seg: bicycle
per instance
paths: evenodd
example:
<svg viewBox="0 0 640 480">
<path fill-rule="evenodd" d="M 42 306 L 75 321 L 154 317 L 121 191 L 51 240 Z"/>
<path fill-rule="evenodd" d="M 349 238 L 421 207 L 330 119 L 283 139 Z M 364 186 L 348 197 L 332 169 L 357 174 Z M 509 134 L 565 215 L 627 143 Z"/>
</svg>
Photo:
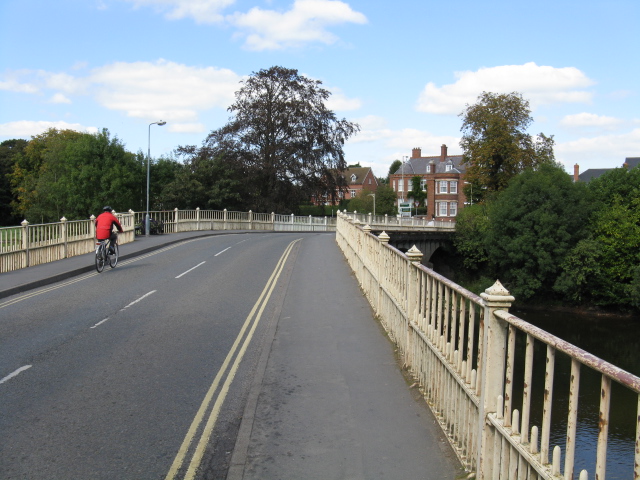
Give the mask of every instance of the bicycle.
<svg viewBox="0 0 640 480">
<path fill-rule="evenodd" d="M 105 264 L 109 264 L 110 268 L 115 268 L 118 262 L 119 256 L 119 248 L 117 242 L 112 245 L 108 238 L 104 240 L 100 240 L 96 242 L 95 260 L 95 264 L 97 272 L 100 273 L 104 270 Z M 110 253 L 110 248 L 113 247 L 114 253 Z"/>
</svg>

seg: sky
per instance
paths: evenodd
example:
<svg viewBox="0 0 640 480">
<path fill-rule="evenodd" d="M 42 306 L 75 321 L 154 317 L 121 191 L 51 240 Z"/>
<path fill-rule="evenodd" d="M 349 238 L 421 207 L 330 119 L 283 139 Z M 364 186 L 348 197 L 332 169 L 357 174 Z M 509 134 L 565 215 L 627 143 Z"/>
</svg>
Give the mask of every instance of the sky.
<svg viewBox="0 0 640 480">
<path fill-rule="evenodd" d="M 252 73 L 275 66 L 295 69 L 332 93 L 326 105 L 339 117 L 359 124 L 361 131 L 344 145 L 347 163 L 373 168 L 375 176 L 386 177 L 392 162 L 411 155 L 412 148 L 422 148 L 422 156 L 440 155 L 440 145 L 446 144 L 450 155 L 461 154 L 461 113 L 484 92 L 503 93 L 518 92 L 529 101 L 533 120 L 528 133 L 554 135 L 556 159 L 572 174 L 576 163 L 584 169 L 621 167 L 626 157 L 640 157 L 640 0 L 540 0 L 534 3 L 515 0 L 394 0 L 0 0 L 0 141 L 16 138 L 30 139 L 52 127 L 90 132 L 106 129 L 130 151 L 170 157 L 178 146 L 201 145 L 208 133 L 228 123 L 235 92 Z M 152 122 L 167 121 L 163 127 Z"/>
</svg>

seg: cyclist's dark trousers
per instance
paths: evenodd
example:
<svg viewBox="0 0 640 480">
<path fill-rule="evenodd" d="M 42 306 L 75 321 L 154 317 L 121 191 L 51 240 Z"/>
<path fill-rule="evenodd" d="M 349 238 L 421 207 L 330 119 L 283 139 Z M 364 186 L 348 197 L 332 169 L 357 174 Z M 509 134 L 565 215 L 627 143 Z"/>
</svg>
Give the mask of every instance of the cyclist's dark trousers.
<svg viewBox="0 0 640 480">
<path fill-rule="evenodd" d="M 117 235 L 114 231 L 110 236 L 109 239 L 109 243 L 110 247 L 111 247 L 117 243 Z M 105 240 L 103 239 L 97 239 L 100 240 Z M 112 251 L 113 251 L 112 247 L 111 250 Z"/>
</svg>

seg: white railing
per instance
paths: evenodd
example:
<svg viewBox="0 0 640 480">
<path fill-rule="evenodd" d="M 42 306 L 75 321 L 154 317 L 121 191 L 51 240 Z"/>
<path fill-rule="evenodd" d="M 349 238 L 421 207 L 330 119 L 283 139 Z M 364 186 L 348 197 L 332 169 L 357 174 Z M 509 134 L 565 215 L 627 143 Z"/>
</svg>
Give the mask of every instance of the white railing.
<svg viewBox="0 0 640 480">
<path fill-rule="evenodd" d="M 456 224 L 454 219 L 451 221 L 440 221 L 428 220 L 424 218 L 415 216 L 409 217 L 382 215 L 374 215 L 370 213 L 344 212 L 345 215 L 352 220 L 358 220 L 362 225 L 366 224 L 370 226 L 374 229 L 378 229 L 382 227 L 388 230 L 396 228 L 409 228 L 420 231 L 425 230 L 449 230 L 454 231 Z"/>
<path fill-rule="evenodd" d="M 26 220 L 18 227 L 0 227 L 0 273 L 6 272 L 91 252 L 95 247 L 95 216 L 87 220 L 67 221 L 64 217 L 60 222 L 30 225 Z M 286 232 L 291 231 L 335 231 L 336 219 L 331 217 L 320 217 L 270 214 L 221 210 L 202 210 L 198 209 L 192 210 L 150 211 L 151 234 L 214 230 L 257 230 Z M 117 214 L 125 232 L 119 236 L 119 243 L 123 244 L 133 241 L 136 233 L 141 233 L 146 213 L 129 211 L 128 213 Z"/>
<path fill-rule="evenodd" d="M 95 218 L 93 215 L 90 219 L 78 221 L 68 221 L 63 217 L 60 222 L 45 224 L 30 224 L 25 219 L 19 227 L 6 227 L 0 228 L 0 273 L 3 273 L 91 252 L 95 249 Z M 129 213 L 117 214 L 124 231 L 118 238 L 120 245 L 133 241 L 134 233 L 133 214 Z"/>
<path fill-rule="evenodd" d="M 11 271 L 90 252 L 94 249 L 95 228 L 92 219 L 70 222 L 63 218 L 60 222 L 48 224 L 36 224 L 32 225 L 25 221 L 20 227 L 0 227 L 0 273 Z M 214 230 L 255 230 L 289 232 L 320 232 L 335 231 L 337 217 L 322 217 L 302 216 L 220 210 L 202 210 L 198 208 L 191 210 L 150 211 L 150 234 Z M 417 230 L 452 230 L 456 224 L 448 222 L 429 222 L 419 219 L 367 215 L 354 213 L 347 214 L 354 218 L 368 218 L 371 224 L 377 225 L 374 220 L 379 220 L 379 225 L 388 229 L 399 228 Z M 146 213 L 129 211 L 118 215 L 125 231 L 119 238 L 119 243 L 124 244 L 133 241 L 136 233 L 141 234 Z"/>
<path fill-rule="evenodd" d="M 580 471 L 580 480 L 588 478 L 587 470 L 594 471 L 597 479 L 605 480 L 612 381 L 640 403 L 640 379 L 508 313 L 513 299 L 499 281 L 479 297 L 420 264 L 422 254 L 414 248 L 404 254 L 388 244 L 389 238 L 385 231 L 378 237 L 370 233 L 370 227 L 341 213 L 338 219 L 336 239 L 380 321 L 398 347 L 403 359 L 465 468 L 476 473 L 476 478 L 485 480 L 518 479 L 574 479 L 577 432 L 584 428 L 598 429 L 597 453 L 590 468 Z M 626 412 L 636 431 L 634 459 L 629 461 L 628 478 L 640 478 L 640 410 L 636 405 L 635 412 Z M 580 369 L 588 369 L 601 377 L 600 389 L 592 392 L 580 390 Z M 600 407 L 597 417 L 579 410 L 578 397 L 591 393 L 599 397 Z M 557 351 L 569 356 L 572 374 L 554 378 Z M 551 413 L 555 391 L 569 391 L 568 410 Z M 551 447 L 551 429 L 559 424 L 567 430 L 564 444 Z M 545 362 L 544 385 L 535 385 L 531 375 L 536 361 Z M 534 354 L 541 349 L 546 353 L 543 361 Z M 514 408 L 516 396 L 522 404 L 520 409 Z M 517 350 L 516 344 L 525 342 L 527 346 Z M 541 419 L 535 413 L 541 410 Z"/>
<path fill-rule="evenodd" d="M 336 218 L 287 215 L 268 213 L 241 212 L 222 210 L 202 210 L 198 208 L 194 210 L 150 211 L 151 225 L 151 232 L 158 228 L 164 233 L 171 233 L 206 230 L 254 230 L 277 231 L 335 231 Z M 135 223 L 141 226 L 144 222 L 145 212 L 135 212 Z"/>
</svg>

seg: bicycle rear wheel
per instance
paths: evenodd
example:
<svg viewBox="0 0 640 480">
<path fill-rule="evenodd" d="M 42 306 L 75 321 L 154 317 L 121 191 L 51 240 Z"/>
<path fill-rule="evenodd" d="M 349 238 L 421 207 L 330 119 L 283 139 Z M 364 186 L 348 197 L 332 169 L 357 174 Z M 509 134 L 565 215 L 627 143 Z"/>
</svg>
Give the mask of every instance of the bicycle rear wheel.
<svg viewBox="0 0 640 480">
<path fill-rule="evenodd" d="M 104 245 L 100 245 L 96 250 L 95 260 L 95 264 L 97 272 L 100 273 L 103 271 L 105 264 L 105 254 L 104 249 L 105 251 Z"/>
<path fill-rule="evenodd" d="M 115 268 L 118 262 L 119 256 L 119 248 L 117 243 L 113 245 L 112 246 L 114 250 L 114 253 L 109 255 L 109 263 L 111 268 Z"/>
</svg>

